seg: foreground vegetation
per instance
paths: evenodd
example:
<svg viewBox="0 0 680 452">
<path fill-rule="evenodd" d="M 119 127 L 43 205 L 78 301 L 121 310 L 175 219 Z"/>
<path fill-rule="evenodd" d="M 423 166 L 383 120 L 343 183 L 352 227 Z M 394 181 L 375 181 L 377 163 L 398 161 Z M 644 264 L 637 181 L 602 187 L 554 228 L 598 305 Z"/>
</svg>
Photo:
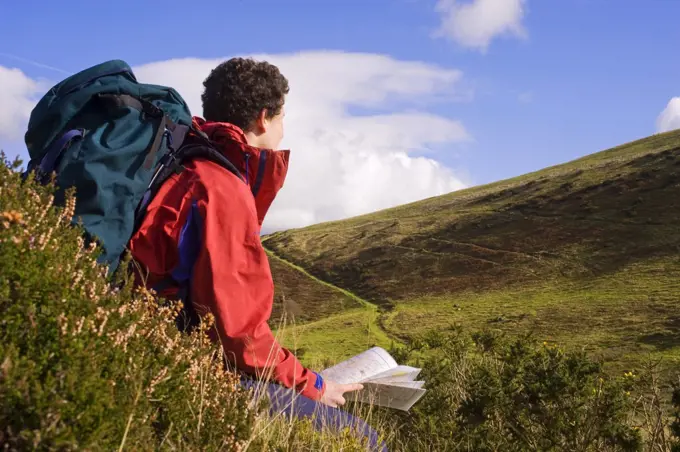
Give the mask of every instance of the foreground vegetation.
<svg viewBox="0 0 680 452">
<path fill-rule="evenodd" d="M 661 381 L 655 363 L 650 363 L 639 371 L 631 371 L 615 376 L 606 373 L 599 362 L 593 361 L 585 352 L 561 347 L 525 336 L 509 337 L 488 330 L 468 335 L 454 328 L 445 332 L 429 333 L 415 341 L 408 349 L 395 352 L 400 360 L 424 367 L 422 376 L 427 382 L 428 394 L 406 415 L 398 416 L 393 424 L 401 433 L 398 439 L 405 450 L 488 451 L 680 451 L 680 380 Z M 674 389 L 674 414 L 666 410 L 662 394 L 665 389 Z"/>
<path fill-rule="evenodd" d="M 285 344 L 299 350 L 303 361 L 312 367 L 323 368 L 373 345 L 389 348 L 398 361 L 421 367 L 428 393 L 407 415 L 369 407 L 354 407 L 362 414 L 369 413 L 387 433 L 394 450 L 507 451 L 543 450 L 560 451 L 680 451 L 680 375 L 674 354 L 652 353 L 654 342 L 630 352 L 627 367 L 611 358 L 620 356 L 620 350 L 597 349 L 598 331 L 584 329 L 582 338 L 569 335 L 569 326 L 556 324 L 528 335 L 516 334 L 525 316 L 515 316 L 514 310 L 530 302 L 545 310 L 578 309 L 583 286 L 560 291 L 544 289 L 529 297 L 530 291 L 469 297 L 467 303 L 451 306 L 444 300 L 432 300 L 400 305 L 376 318 L 375 311 L 356 309 L 321 320 L 282 328 L 278 334 Z M 583 315 L 585 325 L 592 311 L 611 309 L 616 313 L 623 307 L 617 303 L 624 281 L 603 279 L 597 288 L 591 286 Z M 638 277 L 636 284 L 628 283 L 628 292 L 639 295 L 660 292 L 659 287 Z M 622 334 L 633 324 L 651 320 L 637 317 L 640 311 L 620 312 L 620 326 Z M 653 279 L 671 292 L 676 282 L 671 274 L 662 279 Z M 376 332 L 384 326 L 400 335 L 395 339 Z M 467 323 L 450 322 L 452 316 L 465 316 L 476 321 Z M 671 314 L 674 305 L 668 299 L 667 308 Z M 548 340 L 537 340 L 538 335 L 553 337 Z M 505 314 L 491 315 L 499 309 Z"/>
<path fill-rule="evenodd" d="M 211 321 L 204 322 L 200 331 L 190 335 L 180 334 L 174 325 L 179 304 L 165 304 L 146 289 L 136 289 L 123 273 L 111 281 L 106 275 L 106 269 L 96 264 L 97 249 L 84 245 L 79 229 L 69 225 L 76 199 L 70 197 L 65 208 L 52 207 L 53 191 L 30 181 L 22 184 L 16 165 L 0 164 L 0 378 L 0 443 L 6 450 L 296 450 L 361 450 L 359 443 L 348 434 L 316 433 L 308 422 L 292 422 L 266 415 L 266 401 L 256 400 L 239 385 L 237 375 L 223 369 L 221 349 L 209 342 L 206 333 Z"/>
</svg>

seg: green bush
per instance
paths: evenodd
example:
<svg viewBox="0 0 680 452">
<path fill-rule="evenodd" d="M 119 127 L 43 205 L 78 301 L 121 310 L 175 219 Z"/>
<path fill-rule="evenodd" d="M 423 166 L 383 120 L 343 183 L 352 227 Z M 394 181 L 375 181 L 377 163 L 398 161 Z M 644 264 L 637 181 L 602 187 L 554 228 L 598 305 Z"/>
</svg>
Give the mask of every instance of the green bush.
<svg viewBox="0 0 680 452">
<path fill-rule="evenodd" d="M 657 392 L 631 371 L 617 378 L 606 374 L 599 364 L 580 351 L 567 351 L 553 344 L 537 342 L 529 337 L 508 338 L 489 332 L 466 335 L 459 332 L 431 333 L 412 344 L 408 350 L 401 350 L 399 358 L 422 367 L 428 393 L 408 414 L 392 416 L 392 428 L 401 433 L 394 444 L 405 450 L 490 451 L 633 451 L 650 450 L 667 451 L 672 443 L 667 434 L 667 426 Z M 680 390 L 677 390 L 675 404 L 680 409 Z M 676 420 L 674 427 L 678 436 L 680 422 Z"/>
</svg>

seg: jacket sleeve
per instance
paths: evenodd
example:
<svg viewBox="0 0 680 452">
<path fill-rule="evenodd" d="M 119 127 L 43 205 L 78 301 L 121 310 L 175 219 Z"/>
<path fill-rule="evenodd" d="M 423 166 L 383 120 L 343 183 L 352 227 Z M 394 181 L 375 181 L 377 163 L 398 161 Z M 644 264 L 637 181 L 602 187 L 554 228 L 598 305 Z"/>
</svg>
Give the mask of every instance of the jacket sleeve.
<svg viewBox="0 0 680 452">
<path fill-rule="evenodd" d="M 215 318 L 215 329 L 228 359 L 236 365 L 237 369 L 250 374 L 270 378 L 288 388 L 294 388 L 304 396 L 318 401 L 326 388 L 320 375 L 304 367 L 290 351 L 278 344 L 268 324 L 273 304 L 274 286 L 268 259 L 260 240 L 260 230 L 254 204 L 247 198 L 250 194 L 246 186 L 219 186 L 202 188 L 205 193 L 193 204 L 202 230 L 203 243 L 194 266 L 191 288 L 191 298 L 197 313 L 212 312 Z"/>
</svg>

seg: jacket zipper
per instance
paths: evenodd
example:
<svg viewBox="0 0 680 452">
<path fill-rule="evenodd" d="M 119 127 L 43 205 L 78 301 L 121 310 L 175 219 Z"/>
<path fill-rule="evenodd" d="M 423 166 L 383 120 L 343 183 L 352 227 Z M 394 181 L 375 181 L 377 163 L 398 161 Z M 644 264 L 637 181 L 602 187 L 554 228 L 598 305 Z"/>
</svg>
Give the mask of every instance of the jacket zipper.
<svg viewBox="0 0 680 452">
<path fill-rule="evenodd" d="M 259 191 L 262 184 L 265 170 L 267 161 L 267 151 L 261 151 L 259 159 L 258 168 L 252 189 L 253 196 L 256 197 Z"/>
</svg>

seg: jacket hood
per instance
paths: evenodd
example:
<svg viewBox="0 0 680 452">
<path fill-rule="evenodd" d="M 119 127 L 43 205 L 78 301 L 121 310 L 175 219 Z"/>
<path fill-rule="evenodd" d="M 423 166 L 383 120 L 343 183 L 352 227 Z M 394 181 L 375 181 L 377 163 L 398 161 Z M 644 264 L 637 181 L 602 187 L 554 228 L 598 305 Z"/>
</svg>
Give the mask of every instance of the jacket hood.
<svg viewBox="0 0 680 452">
<path fill-rule="evenodd" d="M 266 214 L 274 200 L 278 192 L 283 186 L 287 174 L 290 150 L 275 150 L 259 148 L 248 145 L 244 131 L 238 127 L 229 123 L 207 121 L 199 117 L 193 117 L 194 126 L 206 134 L 216 147 L 240 172 L 245 182 L 249 185 L 255 201 L 259 224 L 262 225 Z"/>
</svg>

